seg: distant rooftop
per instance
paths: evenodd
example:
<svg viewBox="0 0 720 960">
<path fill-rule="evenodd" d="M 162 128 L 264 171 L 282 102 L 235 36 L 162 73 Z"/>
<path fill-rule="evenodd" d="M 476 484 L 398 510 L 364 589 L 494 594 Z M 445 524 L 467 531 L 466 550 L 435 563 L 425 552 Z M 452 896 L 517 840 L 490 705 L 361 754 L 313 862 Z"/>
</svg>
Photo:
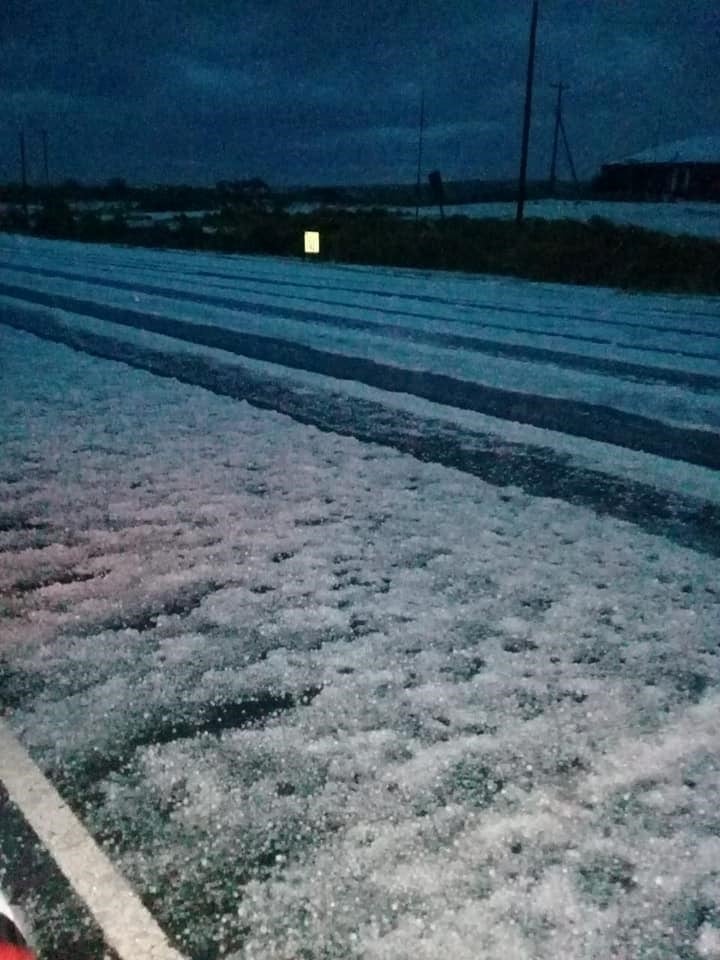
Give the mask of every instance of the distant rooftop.
<svg viewBox="0 0 720 960">
<path fill-rule="evenodd" d="M 720 163 L 720 134 L 714 135 L 697 136 L 689 139 L 663 144 L 610 162 L 613 164 L 622 164 L 673 163 L 677 162 L 694 163 Z"/>
</svg>

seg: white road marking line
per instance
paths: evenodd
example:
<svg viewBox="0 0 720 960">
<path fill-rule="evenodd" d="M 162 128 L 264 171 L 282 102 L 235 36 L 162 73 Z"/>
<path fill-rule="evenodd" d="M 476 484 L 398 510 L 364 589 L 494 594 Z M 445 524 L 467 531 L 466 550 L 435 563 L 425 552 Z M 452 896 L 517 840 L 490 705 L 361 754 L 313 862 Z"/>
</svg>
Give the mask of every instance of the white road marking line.
<svg viewBox="0 0 720 960">
<path fill-rule="evenodd" d="M 6 723 L 0 718 L 0 777 L 10 797 L 46 847 L 60 869 L 94 917 L 105 937 L 106 941 L 123 960 L 183 960 L 181 954 L 171 947 L 161 929 L 128 884 L 121 876 L 12 733 Z"/>
</svg>

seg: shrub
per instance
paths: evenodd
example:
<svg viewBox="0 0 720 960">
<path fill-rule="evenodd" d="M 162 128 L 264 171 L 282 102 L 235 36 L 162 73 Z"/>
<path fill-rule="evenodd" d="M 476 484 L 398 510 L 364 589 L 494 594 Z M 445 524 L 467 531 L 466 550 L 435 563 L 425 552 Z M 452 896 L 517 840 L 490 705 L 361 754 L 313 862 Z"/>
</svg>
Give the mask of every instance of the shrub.
<svg viewBox="0 0 720 960">
<path fill-rule="evenodd" d="M 87 213 L 76 223 L 65 200 L 50 197 L 38 219 L 36 231 L 52 236 L 78 236 L 86 241 L 132 242 L 144 245 L 302 256 L 304 230 L 319 230 L 322 237 L 319 259 L 380 265 L 516 275 L 540 281 L 603 285 L 638 290 L 720 292 L 720 242 L 702 238 L 669 236 L 631 226 L 620 226 L 598 216 L 588 222 L 527 219 L 520 228 L 511 220 L 474 219 L 452 215 L 443 220 L 404 218 L 378 207 L 355 211 L 326 207 L 311 214 L 294 214 L 230 204 L 210 219 L 218 233 L 206 234 L 198 220 L 181 215 L 177 231 L 160 225 L 129 230 L 121 216 L 109 222 Z M 23 229 L 22 223 L 9 223 L 6 213 L 6 229 Z"/>
</svg>

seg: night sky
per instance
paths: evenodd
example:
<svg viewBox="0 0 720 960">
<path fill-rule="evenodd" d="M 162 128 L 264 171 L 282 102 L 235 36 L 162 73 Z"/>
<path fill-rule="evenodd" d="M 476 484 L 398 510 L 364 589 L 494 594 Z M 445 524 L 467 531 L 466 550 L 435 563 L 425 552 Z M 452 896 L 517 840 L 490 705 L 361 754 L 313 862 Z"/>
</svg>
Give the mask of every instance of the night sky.
<svg viewBox="0 0 720 960">
<path fill-rule="evenodd" d="M 18 180 L 18 130 L 25 127 L 31 180 L 42 180 L 41 129 L 48 129 L 51 180 L 101 181 L 120 176 L 133 183 L 196 183 L 260 176 L 274 186 L 415 181 L 421 87 L 427 91 L 423 173 L 438 167 L 446 180 L 466 178 L 504 179 L 517 177 L 531 2 L 523 0 L 237 0 L 4 0 L 0 31 L 0 181 Z M 720 2 L 714 0 L 541 0 L 529 176 L 547 178 L 552 144 L 554 88 L 560 77 L 566 85 L 564 119 L 579 176 L 591 177 L 603 162 L 667 141 L 720 131 Z M 559 175 L 569 175 L 561 154 Z"/>
</svg>

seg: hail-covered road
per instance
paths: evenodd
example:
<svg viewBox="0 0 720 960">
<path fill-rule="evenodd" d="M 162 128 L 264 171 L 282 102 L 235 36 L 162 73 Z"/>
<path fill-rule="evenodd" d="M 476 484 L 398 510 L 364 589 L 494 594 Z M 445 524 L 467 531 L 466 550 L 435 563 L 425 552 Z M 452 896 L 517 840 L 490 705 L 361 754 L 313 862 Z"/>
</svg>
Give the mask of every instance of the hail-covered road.
<svg viewBox="0 0 720 960">
<path fill-rule="evenodd" d="M 720 592 L 720 298 L 629 294 L 607 290 L 277 259 L 144 251 L 2 236 L 0 240 L 0 387 L 3 402 L 0 528 L 0 693 L 14 731 L 175 942 L 189 956 L 267 958 L 544 957 L 698 956 L 720 944 L 716 818 Z M 22 892 L 49 938 L 59 934 L 26 880 Z"/>
</svg>

